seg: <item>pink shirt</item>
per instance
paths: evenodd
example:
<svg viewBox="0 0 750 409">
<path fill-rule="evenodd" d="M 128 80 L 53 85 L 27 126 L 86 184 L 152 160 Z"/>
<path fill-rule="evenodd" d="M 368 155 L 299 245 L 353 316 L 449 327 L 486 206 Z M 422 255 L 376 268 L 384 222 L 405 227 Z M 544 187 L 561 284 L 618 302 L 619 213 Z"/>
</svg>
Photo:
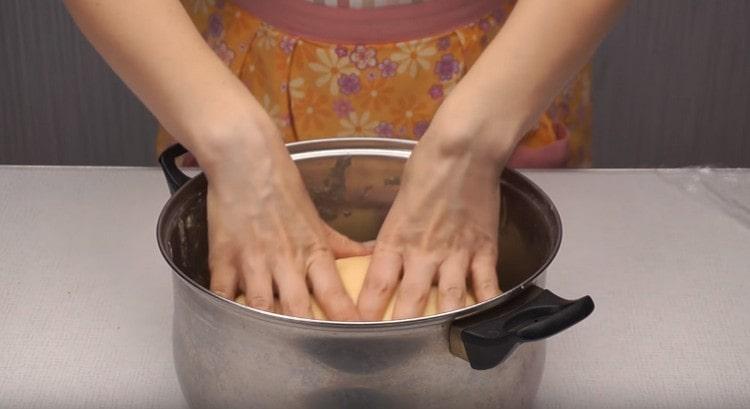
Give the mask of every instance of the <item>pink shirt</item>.
<svg viewBox="0 0 750 409">
<path fill-rule="evenodd" d="M 398 5 L 406 5 L 424 2 L 429 0 L 305 0 L 309 2 L 333 7 L 356 8 L 371 8 Z"/>
<path fill-rule="evenodd" d="M 304 0 L 232 0 L 237 4 L 267 23 L 288 33 L 310 39 L 315 39 L 337 43 L 370 44 L 396 42 L 422 38 L 446 32 L 454 28 L 477 21 L 499 7 L 499 0 Z M 387 7 L 386 2 L 399 4 Z M 376 1 L 383 4 L 376 7 Z M 365 2 L 373 5 L 365 7 Z"/>
</svg>

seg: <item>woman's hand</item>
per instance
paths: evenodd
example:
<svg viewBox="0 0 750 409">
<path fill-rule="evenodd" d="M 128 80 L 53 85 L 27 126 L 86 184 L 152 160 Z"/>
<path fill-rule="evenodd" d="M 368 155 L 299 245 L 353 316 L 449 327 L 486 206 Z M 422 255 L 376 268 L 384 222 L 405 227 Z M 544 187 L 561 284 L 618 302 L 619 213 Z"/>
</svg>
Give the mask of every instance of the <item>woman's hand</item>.
<svg viewBox="0 0 750 409">
<path fill-rule="evenodd" d="M 504 145 L 496 141 L 486 144 L 478 134 L 490 132 L 468 129 L 460 131 L 448 120 L 461 104 L 445 102 L 438 113 L 432 125 L 415 149 L 405 168 L 399 193 L 379 233 L 368 273 L 358 301 L 359 310 L 364 320 L 380 320 L 394 292 L 396 297 L 393 318 L 400 319 L 422 316 L 433 280 L 438 281 L 438 311 L 443 312 L 464 307 L 468 281 L 478 301 L 486 300 L 500 293 L 496 271 L 500 196 L 499 178 L 512 138 Z"/>
<path fill-rule="evenodd" d="M 414 151 L 405 169 L 400 191 L 379 234 L 372 260 L 358 304 L 363 319 L 379 320 L 390 297 L 396 291 L 394 318 L 416 317 L 422 313 L 431 283 L 437 276 L 439 291 L 439 311 L 445 311 L 463 306 L 467 277 L 471 281 L 477 300 L 481 301 L 499 293 L 496 276 L 498 215 L 500 202 L 499 177 L 502 168 L 522 135 L 531 128 L 567 80 L 585 63 L 627 2 L 623 0 L 571 0 L 561 1 L 527 0 L 517 4 L 502 29 L 440 107 L 430 127 Z"/>
<path fill-rule="evenodd" d="M 211 272 L 210 290 L 223 297 L 234 300 L 239 291 L 244 292 L 249 306 L 270 311 L 274 305 L 273 287 L 277 289 L 282 308 L 282 313 L 300 317 L 311 317 L 309 285 L 320 306 L 329 318 L 335 320 L 359 320 L 359 315 L 354 303 L 345 290 L 335 267 L 334 258 L 370 254 L 368 248 L 337 233 L 321 220 L 304 186 L 298 171 L 285 148 L 274 126 L 270 126 L 231 130 L 229 138 L 218 138 L 225 141 L 214 145 L 209 153 L 196 155 L 208 177 L 207 214 L 208 218 L 209 264 Z"/>
<path fill-rule="evenodd" d="M 250 306 L 266 309 L 273 307 L 273 283 L 277 287 L 284 314 L 310 317 L 310 297 L 306 279 L 327 316 L 339 320 L 358 319 L 358 314 L 353 302 L 345 292 L 335 268 L 333 256 L 360 255 L 369 251 L 362 246 L 335 234 L 319 218 L 313 205 L 272 121 L 242 82 L 230 71 L 203 40 L 179 1 L 130 0 L 126 2 L 89 0 L 66 0 L 66 5 L 82 30 L 117 73 L 150 109 L 169 133 L 194 154 L 208 177 L 209 266 L 212 272 L 211 289 L 228 298 L 233 298 L 239 289 L 245 291 Z"/>
</svg>

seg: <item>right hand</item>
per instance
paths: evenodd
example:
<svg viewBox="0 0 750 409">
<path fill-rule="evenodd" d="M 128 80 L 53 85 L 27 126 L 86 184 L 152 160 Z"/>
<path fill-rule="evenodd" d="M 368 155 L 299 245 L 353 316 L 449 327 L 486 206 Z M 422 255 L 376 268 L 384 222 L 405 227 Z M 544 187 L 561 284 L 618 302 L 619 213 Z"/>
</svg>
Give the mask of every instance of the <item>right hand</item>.
<svg viewBox="0 0 750 409">
<path fill-rule="evenodd" d="M 233 301 L 240 291 L 244 292 L 247 304 L 251 307 L 270 311 L 274 308 L 274 287 L 277 291 L 283 314 L 308 318 L 312 317 L 309 284 L 313 294 L 328 318 L 333 320 L 350 321 L 360 319 L 356 306 L 345 290 L 335 266 L 334 258 L 369 254 L 371 249 L 336 232 L 319 217 L 299 174 L 275 127 L 271 125 L 264 127 L 253 126 L 214 145 L 208 161 L 196 155 L 208 179 L 207 205 L 210 279 L 210 289 L 216 294 Z"/>
</svg>

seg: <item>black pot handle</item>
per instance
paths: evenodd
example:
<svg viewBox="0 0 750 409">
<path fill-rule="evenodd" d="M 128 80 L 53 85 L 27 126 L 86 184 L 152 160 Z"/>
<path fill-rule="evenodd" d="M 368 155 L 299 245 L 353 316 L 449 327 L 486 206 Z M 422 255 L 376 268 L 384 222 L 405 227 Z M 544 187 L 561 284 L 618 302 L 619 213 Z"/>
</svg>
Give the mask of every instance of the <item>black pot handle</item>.
<svg viewBox="0 0 750 409">
<path fill-rule="evenodd" d="M 452 353 L 468 361 L 472 368 L 481 370 L 493 368 L 503 362 L 513 351 L 521 343 L 539 340 L 552 336 L 574 325 L 590 315 L 594 308 L 593 300 L 588 296 L 575 300 L 562 299 L 550 291 L 532 287 L 527 294 L 512 302 L 510 311 L 505 305 L 476 315 L 456 320 L 451 327 L 450 346 Z M 498 315 L 498 311 L 508 311 Z"/>
<path fill-rule="evenodd" d="M 191 179 L 180 170 L 176 163 L 176 159 L 186 153 L 188 152 L 181 144 L 175 144 L 164 150 L 158 159 L 158 161 L 164 173 L 170 192 L 173 194 L 181 187 Z"/>
</svg>

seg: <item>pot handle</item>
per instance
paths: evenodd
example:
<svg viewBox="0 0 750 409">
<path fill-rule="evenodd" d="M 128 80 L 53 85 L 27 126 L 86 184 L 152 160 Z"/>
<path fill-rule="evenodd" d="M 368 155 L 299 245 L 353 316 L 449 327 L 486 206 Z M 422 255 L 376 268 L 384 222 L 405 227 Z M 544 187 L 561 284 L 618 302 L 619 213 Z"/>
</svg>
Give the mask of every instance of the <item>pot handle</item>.
<svg viewBox="0 0 750 409">
<path fill-rule="evenodd" d="M 503 362 L 513 351 L 521 343 L 539 340 L 552 336 L 574 325 L 589 316 L 595 307 L 590 295 L 576 300 L 567 300 L 559 297 L 550 291 L 535 286 L 528 290 L 530 294 L 513 303 L 510 311 L 498 315 L 496 308 L 476 315 L 455 320 L 451 328 L 450 341 L 450 349 L 453 354 L 468 361 L 472 368 L 480 370 L 493 368 Z M 504 305 L 501 310 L 508 311 Z"/>
<path fill-rule="evenodd" d="M 186 153 L 188 151 L 180 144 L 174 144 L 162 152 L 158 159 L 158 161 L 166 178 L 167 184 L 171 193 L 173 194 L 181 187 L 191 179 L 180 170 L 176 163 L 176 159 Z"/>
</svg>

